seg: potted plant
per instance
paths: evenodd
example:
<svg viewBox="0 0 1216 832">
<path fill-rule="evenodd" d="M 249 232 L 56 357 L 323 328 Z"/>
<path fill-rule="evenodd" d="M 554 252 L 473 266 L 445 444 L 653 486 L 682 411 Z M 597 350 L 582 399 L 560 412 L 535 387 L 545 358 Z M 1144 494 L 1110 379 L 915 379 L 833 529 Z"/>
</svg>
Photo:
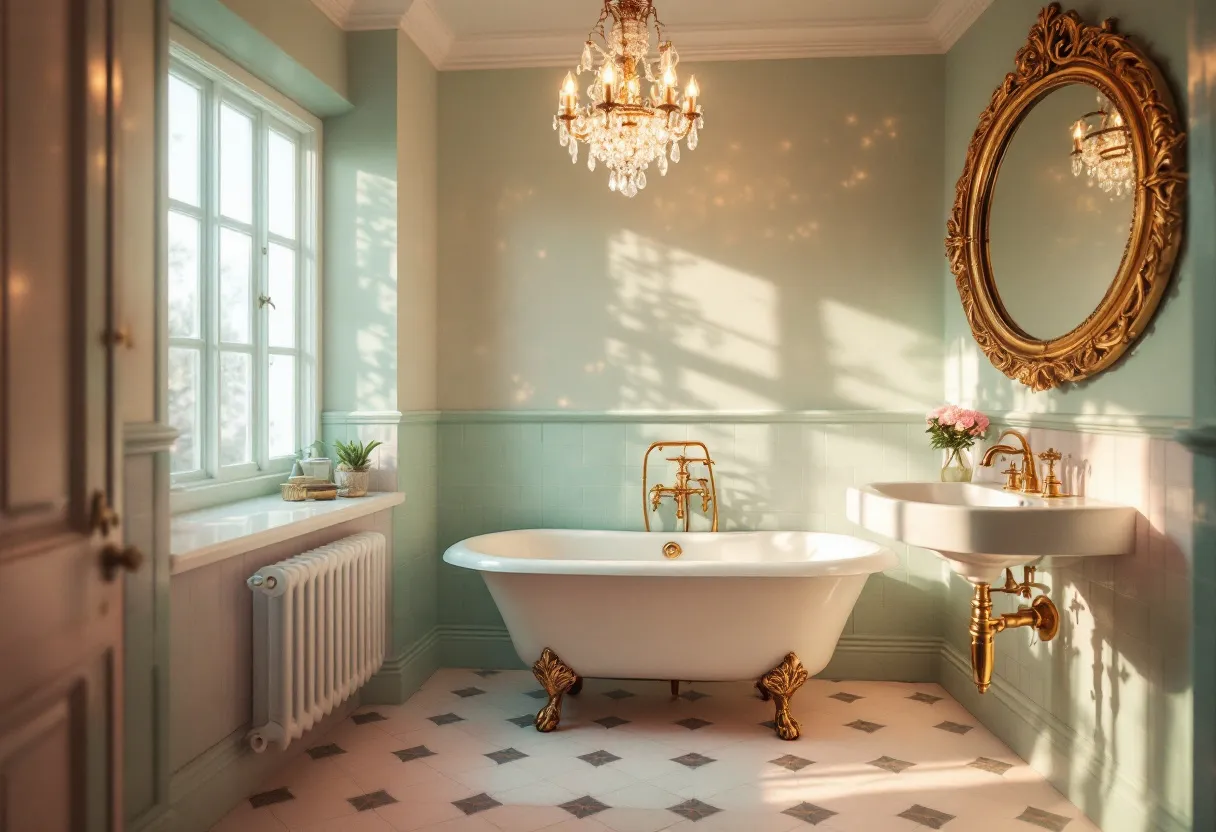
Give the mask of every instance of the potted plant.
<svg viewBox="0 0 1216 832">
<path fill-rule="evenodd" d="M 990 419 L 980 412 L 951 405 L 943 405 L 927 415 L 926 419 L 932 447 L 945 451 L 945 458 L 941 473 L 941 482 L 971 482 L 974 471 L 974 466 L 968 450 L 986 435 Z"/>
<path fill-rule="evenodd" d="M 381 445 L 379 441 L 373 440 L 365 444 L 357 439 L 347 443 L 337 439 L 334 443 L 337 458 L 339 463 L 336 470 L 336 482 L 339 488 L 339 496 L 352 498 L 366 496 L 370 482 L 370 457 L 373 450 Z"/>
</svg>

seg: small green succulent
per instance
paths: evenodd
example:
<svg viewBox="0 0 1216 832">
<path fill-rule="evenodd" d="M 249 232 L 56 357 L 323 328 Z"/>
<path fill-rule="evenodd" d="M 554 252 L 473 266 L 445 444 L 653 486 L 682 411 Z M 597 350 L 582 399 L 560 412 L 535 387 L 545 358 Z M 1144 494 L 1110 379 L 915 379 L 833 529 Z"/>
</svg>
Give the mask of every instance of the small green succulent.
<svg viewBox="0 0 1216 832">
<path fill-rule="evenodd" d="M 373 440 L 365 444 L 358 440 L 347 442 L 336 440 L 334 445 L 340 466 L 347 470 L 356 471 L 364 471 L 370 468 L 370 457 L 373 450 L 383 444 L 377 440 Z"/>
</svg>

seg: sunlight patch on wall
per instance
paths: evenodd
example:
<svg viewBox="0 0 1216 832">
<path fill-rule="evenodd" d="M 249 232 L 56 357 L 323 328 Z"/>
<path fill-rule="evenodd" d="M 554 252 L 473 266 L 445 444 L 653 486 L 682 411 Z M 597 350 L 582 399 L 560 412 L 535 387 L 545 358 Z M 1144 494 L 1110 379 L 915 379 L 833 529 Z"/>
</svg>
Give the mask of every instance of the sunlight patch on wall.
<svg viewBox="0 0 1216 832">
<path fill-rule="evenodd" d="M 831 367 L 836 392 L 853 406 L 860 408 L 913 412 L 921 410 L 931 404 L 924 399 L 922 380 L 932 373 L 929 365 L 937 361 L 937 347 L 922 333 L 898 322 L 834 300 L 824 299 L 821 306 L 820 325 L 826 355 Z"/>
<path fill-rule="evenodd" d="M 706 405 L 768 410 L 779 405 L 761 390 L 780 377 L 778 289 L 770 282 L 675 247 L 663 245 L 635 232 L 621 230 L 609 240 L 609 274 L 617 294 L 611 310 L 619 326 L 629 337 L 607 339 L 607 352 L 619 366 L 630 361 L 631 382 L 675 385 Z M 622 390 L 626 403 L 638 398 L 634 392 Z M 646 344 L 645 349 L 629 348 L 628 342 Z"/>
</svg>

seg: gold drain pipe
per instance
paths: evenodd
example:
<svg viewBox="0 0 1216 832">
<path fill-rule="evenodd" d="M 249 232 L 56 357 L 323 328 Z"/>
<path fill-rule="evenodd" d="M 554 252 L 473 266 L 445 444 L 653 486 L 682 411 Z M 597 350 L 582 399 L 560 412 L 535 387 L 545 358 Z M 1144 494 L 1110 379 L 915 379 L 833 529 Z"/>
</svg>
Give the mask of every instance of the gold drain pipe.
<svg viewBox="0 0 1216 832">
<path fill-rule="evenodd" d="M 1035 567 L 1025 567 L 1023 582 L 1019 583 L 1014 579 L 1012 570 L 1006 569 L 1005 585 L 994 589 L 989 583 L 976 583 L 973 597 L 970 626 L 973 679 L 981 695 L 987 691 L 991 684 L 995 661 L 994 641 L 997 634 L 1010 628 L 1031 627 L 1036 629 L 1042 642 L 1051 641 L 1058 633 L 1060 622 L 1057 606 L 1045 595 L 1036 596 L 1029 606 L 1020 606 L 1017 612 L 993 616 L 991 591 L 1015 594 L 1029 600 L 1033 590 L 1047 591 L 1048 587 L 1034 582 Z"/>
</svg>

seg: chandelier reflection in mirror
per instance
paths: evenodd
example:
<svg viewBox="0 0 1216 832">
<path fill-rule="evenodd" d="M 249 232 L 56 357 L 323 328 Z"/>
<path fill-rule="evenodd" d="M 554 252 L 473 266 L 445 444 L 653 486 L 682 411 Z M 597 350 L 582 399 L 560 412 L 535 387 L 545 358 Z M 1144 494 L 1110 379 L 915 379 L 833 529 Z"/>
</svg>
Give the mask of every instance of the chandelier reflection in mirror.
<svg viewBox="0 0 1216 832">
<path fill-rule="evenodd" d="M 664 28 L 652 0 L 605 0 L 598 23 L 589 33 L 577 71 L 567 74 L 559 94 L 559 111 L 553 121 L 561 146 L 568 148 L 573 163 L 578 161 L 580 143 L 588 144 L 588 168 L 593 171 L 600 162 L 609 169 L 609 188 L 631 198 L 647 186 L 647 170 L 653 161 L 663 176 L 668 172 L 668 160 L 680 162 L 680 141 L 686 141 L 689 150 L 695 150 L 703 122 L 696 78 L 691 76 L 682 100 L 678 92 L 678 54 L 671 42 L 664 39 Z M 586 71 L 595 78 L 588 88 L 590 104 L 581 106 L 575 75 Z M 658 62 L 650 60 L 650 27 L 653 20 L 659 51 Z"/>
<path fill-rule="evenodd" d="M 1104 192 L 1120 197 L 1131 193 L 1135 186 L 1135 168 L 1130 141 L 1130 133 L 1121 115 L 1102 94 L 1098 94 L 1099 109 L 1084 115 L 1074 123 L 1071 129 L 1073 138 L 1072 169 L 1074 176 L 1085 175 Z"/>
</svg>

